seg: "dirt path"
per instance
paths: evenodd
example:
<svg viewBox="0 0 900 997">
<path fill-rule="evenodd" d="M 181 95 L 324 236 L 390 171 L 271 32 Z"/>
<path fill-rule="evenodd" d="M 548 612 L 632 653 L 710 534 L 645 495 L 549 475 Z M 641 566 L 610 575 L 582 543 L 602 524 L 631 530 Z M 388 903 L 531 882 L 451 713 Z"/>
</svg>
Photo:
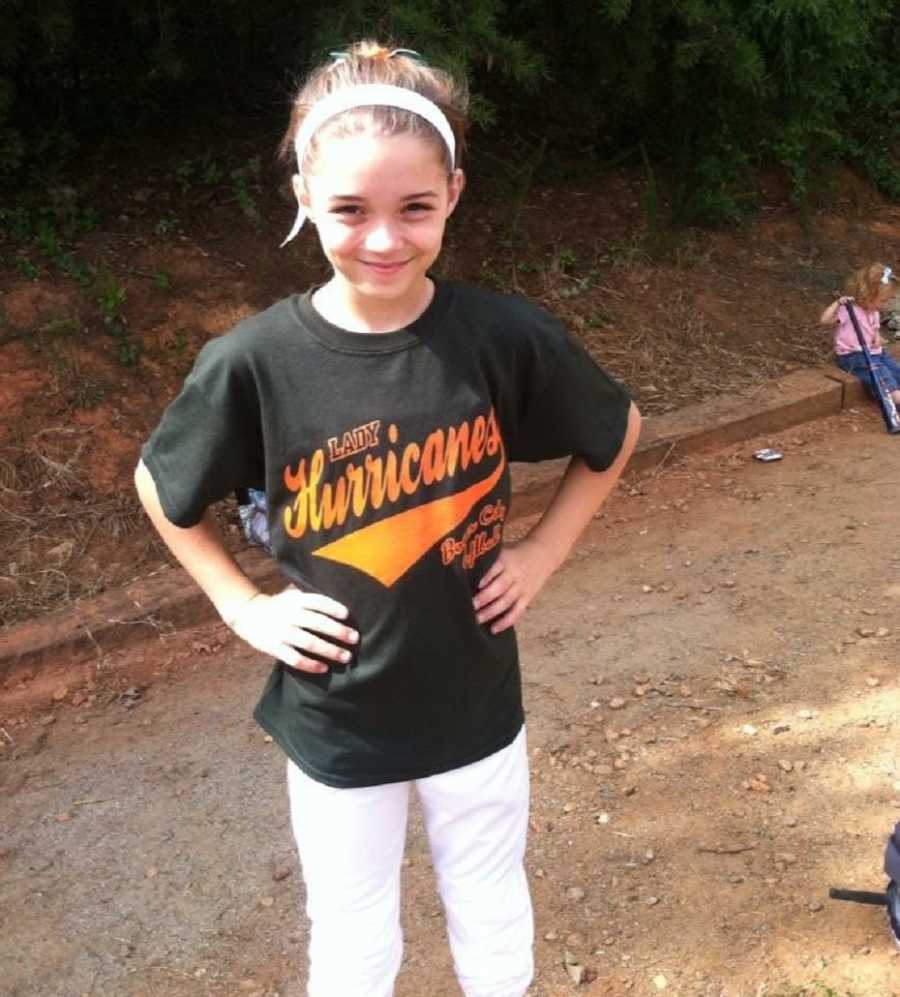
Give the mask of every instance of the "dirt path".
<svg viewBox="0 0 900 997">
<path fill-rule="evenodd" d="M 533 830 L 528 860 L 537 914 L 537 997 L 574 994 L 775 997 L 835 994 L 878 997 L 899 993 L 898 964 L 879 910 L 829 902 L 829 884 L 880 889 L 882 844 L 900 810 L 896 715 L 900 680 L 900 547 L 896 544 L 900 446 L 868 410 L 671 467 L 616 497 L 520 628 L 534 778 Z M 61 663 L 53 704 L 39 676 L 5 689 L 1 702 L 0 963 L 10 997 L 300 995 L 306 931 L 283 794 L 283 759 L 248 717 L 268 666 L 215 629 L 160 638 L 154 634 L 143 648 L 97 662 Z M 397 997 L 456 995 L 420 824 L 412 820 L 405 873 L 406 954 Z M 762 465 L 749 458 L 755 445 L 780 445 L 785 461 Z"/>
</svg>

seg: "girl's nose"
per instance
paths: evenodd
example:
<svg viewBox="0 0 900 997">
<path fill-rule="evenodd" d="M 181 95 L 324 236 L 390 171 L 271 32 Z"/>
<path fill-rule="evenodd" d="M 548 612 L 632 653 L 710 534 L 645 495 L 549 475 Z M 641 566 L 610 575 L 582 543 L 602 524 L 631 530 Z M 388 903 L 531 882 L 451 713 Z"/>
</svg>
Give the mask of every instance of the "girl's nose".
<svg viewBox="0 0 900 997">
<path fill-rule="evenodd" d="M 398 234 L 391 222 L 377 222 L 367 231 L 365 242 L 366 248 L 375 252 L 383 252 L 388 251 L 397 246 L 400 241 Z"/>
</svg>

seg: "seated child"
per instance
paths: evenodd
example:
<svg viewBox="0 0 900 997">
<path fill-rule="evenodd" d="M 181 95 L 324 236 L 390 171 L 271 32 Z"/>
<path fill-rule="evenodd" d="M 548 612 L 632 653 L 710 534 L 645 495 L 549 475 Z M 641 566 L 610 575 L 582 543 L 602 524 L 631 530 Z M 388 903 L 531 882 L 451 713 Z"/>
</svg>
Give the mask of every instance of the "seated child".
<svg viewBox="0 0 900 997">
<path fill-rule="evenodd" d="M 900 364 L 884 350 L 880 333 L 880 311 L 888 306 L 896 292 L 892 269 L 879 263 L 873 263 L 854 272 L 845 285 L 847 294 L 838 298 L 824 310 L 820 317 L 820 324 L 833 326 L 834 336 L 835 361 L 840 368 L 858 378 L 874 397 L 876 393 L 872 378 L 847 308 L 848 303 L 853 303 L 858 323 L 874 365 L 896 404 L 900 405 Z"/>
</svg>

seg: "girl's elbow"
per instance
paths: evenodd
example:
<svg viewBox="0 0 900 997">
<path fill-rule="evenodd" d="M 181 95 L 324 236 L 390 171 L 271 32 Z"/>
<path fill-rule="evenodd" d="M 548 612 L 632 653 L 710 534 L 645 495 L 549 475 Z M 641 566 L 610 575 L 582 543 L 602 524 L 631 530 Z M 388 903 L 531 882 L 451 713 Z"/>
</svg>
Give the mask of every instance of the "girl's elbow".
<svg viewBox="0 0 900 997">
<path fill-rule="evenodd" d="M 142 459 L 139 459 L 133 475 L 134 486 L 142 505 L 146 508 L 148 504 L 148 499 L 151 501 L 157 497 L 157 491 L 154 479 Z"/>
</svg>

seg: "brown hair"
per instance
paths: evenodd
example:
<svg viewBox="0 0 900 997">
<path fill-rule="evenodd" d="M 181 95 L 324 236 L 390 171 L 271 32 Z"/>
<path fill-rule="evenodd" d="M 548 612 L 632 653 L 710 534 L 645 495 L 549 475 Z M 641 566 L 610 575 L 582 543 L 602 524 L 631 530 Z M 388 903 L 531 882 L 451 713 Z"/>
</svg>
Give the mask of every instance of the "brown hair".
<svg viewBox="0 0 900 997">
<path fill-rule="evenodd" d="M 884 264 L 876 262 L 861 268 L 854 272 L 848 279 L 845 286 L 846 293 L 855 298 L 858 303 L 867 310 L 875 310 L 893 295 L 891 286 L 881 283 L 885 268 Z"/>
<path fill-rule="evenodd" d="M 412 90 L 432 101 L 446 116 L 456 139 L 456 162 L 449 165 L 451 170 L 460 165 L 467 124 L 468 94 L 467 87 L 443 71 L 426 65 L 401 50 L 390 49 L 372 41 L 359 41 L 346 54 L 315 69 L 306 80 L 293 102 L 289 126 L 278 148 L 279 158 L 291 162 L 294 156 L 294 139 L 304 120 L 316 102 L 332 92 L 363 84 L 388 84 Z M 304 166 L 314 162 L 319 141 L 326 131 L 332 134 L 354 134 L 373 126 L 381 135 L 413 134 L 434 142 L 446 157 L 446 146 L 433 126 L 414 113 L 393 107 L 374 106 L 355 108 L 337 115 L 318 130 L 308 145 L 304 158 Z"/>
</svg>

